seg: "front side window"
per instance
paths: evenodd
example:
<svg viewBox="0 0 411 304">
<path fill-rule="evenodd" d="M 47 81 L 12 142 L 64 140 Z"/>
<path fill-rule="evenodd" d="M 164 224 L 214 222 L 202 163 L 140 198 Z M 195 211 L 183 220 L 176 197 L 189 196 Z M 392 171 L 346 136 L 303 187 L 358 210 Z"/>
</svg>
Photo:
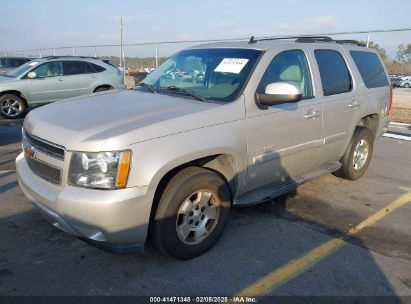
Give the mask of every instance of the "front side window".
<svg viewBox="0 0 411 304">
<path fill-rule="evenodd" d="M 352 79 L 344 59 L 340 53 L 336 51 L 332 50 L 314 50 L 315 56 L 318 65 L 323 91 L 323 95 L 326 96 L 344 93 L 352 91 Z"/>
<path fill-rule="evenodd" d="M 349 51 L 356 65 L 367 88 L 374 88 L 387 86 L 389 85 L 387 77 L 382 64 L 376 53 L 371 52 L 361 51 Z"/>
<path fill-rule="evenodd" d="M 275 56 L 265 72 L 258 87 L 257 92 L 264 93 L 266 86 L 272 83 L 283 82 L 289 83 L 301 89 L 303 99 L 305 99 L 313 97 L 313 93 L 311 75 L 306 57 L 303 51 L 299 50 L 289 50 L 281 53 Z"/>
<path fill-rule="evenodd" d="M 51 77 L 62 76 L 62 69 L 61 62 L 57 61 L 52 61 L 54 62 L 49 62 L 41 65 L 34 69 L 32 71 L 36 73 L 36 77 L 39 78 Z"/>
<path fill-rule="evenodd" d="M 4 59 L 0 59 L 0 68 L 6 68 L 6 60 Z"/>
<path fill-rule="evenodd" d="M 182 90 L 189 91 L 206 100 L 213 100 L 227 102 L 233 101 L 241 91 L 260 55 L 262 51 L 247 49 L 216 48 L 214 49 L 193 49 L 181 51 L 170 58 L 166 61 L 158 68 L 146 77 L 142 84 L 151 85 L 158 93 L 165 94 L 178 94 L 184 97 L 189 97 Z M 145 88 L 137 88 L 142 91 Z"/>
<path fill-rule="evenodd" d="M 86 63 L 81 61 L 63 61 L 63 67 L 64 75 L 66 76 L 73 75 L 86 74 L 88 73 Z"/>
</svg>

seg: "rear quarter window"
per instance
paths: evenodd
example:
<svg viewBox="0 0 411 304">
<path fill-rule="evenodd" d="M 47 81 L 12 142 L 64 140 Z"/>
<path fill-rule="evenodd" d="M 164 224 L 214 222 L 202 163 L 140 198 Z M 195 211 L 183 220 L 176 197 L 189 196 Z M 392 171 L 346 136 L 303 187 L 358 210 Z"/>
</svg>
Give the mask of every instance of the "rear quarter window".
<svg viewBox="0 0 411 304">
<path fill-rule="evenodd" d="M 96 64 L 90 63 L 89 61 L 88 66 L 89 73 L 97 73 L 105 71 L 106 69 Z"/>
<path fill-rule="evenodd" d="M 359 51 L 349 51 L 356 65 L 367 88 L 374 88 L 388 86 L 389 84 L 387 76 L 385 72 L 381 61 L 377 55 L 373 52 Z"/>
</svg>

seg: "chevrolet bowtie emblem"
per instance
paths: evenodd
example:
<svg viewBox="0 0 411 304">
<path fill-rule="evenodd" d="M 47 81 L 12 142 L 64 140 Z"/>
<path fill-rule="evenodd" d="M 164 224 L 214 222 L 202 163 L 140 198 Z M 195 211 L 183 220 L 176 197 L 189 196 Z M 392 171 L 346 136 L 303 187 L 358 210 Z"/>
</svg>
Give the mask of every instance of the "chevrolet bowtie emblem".
<svg viewBox="0 0 411 304">
<path fill-rule="evenodd" d="M 35 154 L 35 150 L 34 147 L 33 147 L 29 145 L 25 145 L 24 149 L 24 153 L 26 157 L 30 158 L 34 158 Z"/>
</svg>

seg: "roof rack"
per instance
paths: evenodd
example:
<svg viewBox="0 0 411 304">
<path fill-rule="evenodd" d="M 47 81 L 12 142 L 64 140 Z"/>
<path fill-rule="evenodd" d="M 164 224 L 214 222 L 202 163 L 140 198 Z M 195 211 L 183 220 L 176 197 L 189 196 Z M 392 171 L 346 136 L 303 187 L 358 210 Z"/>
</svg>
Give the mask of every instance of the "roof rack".
<svg viewBox="0 0 411 304">
<path fill-rule="evenodd" d="M 46 56 L 41 58 L 46 59 L 50 59 L 67 58 L 84 58 L 99 59 L 99 58 L 91 56 L 77 56 L 67 55 L 64 55 L 60 56 Z"/>
<path fill-rule="evenodd" d="M 308 36 L 291 36 L 273 37 L 269 37 L 255 38 L 255 36 L 251 36 L 248 43 L 250 44 L 255 43 L 259 41 L 278 40 L 296 39 L 295 42 L 305 43 L 324 42 L 332 42 L 342 44 L 354 44 L 359 46 L 363 46 L 365 45 L 356 40 L 335 40 L 328 36 L 310 36 L 306 35 Z"/>
</svg>

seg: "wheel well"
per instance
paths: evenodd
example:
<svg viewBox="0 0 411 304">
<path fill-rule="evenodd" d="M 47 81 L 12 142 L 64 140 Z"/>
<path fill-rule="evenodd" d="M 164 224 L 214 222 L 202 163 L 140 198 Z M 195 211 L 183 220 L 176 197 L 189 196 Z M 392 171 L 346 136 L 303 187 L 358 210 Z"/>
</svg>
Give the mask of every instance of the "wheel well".
<svg viewBox="0 0 411 304">
<path fill-rule="evenodd" d="M 13 94 L 18 96 L 21 97 L 24 102 L 26 107 L 28 107 L 28 103 L 27 100 L 21 92 L 14 90 L 10 90 L 6 91 L 0 92 L 0 96 L 2 96 L 6 94 Z"/>
<path fill-rule="evenodd" d="M 372 114 L 362 118 L 357 124 L 357 126 L 362 126 L 367 128 L 372 132 L 374 139 L 375 139 L 378 134 L 379 126 L 380 119 L 378 114 Z"/>
<path fill-rule="evenodd" d="M 97 87 L 92 91 L 95 92 L 99 89 L 102 88 L 113 89 L 113 87 L 107 84 L 103 85 L 101 85 Z"/>
<path fill-rule="evenodd" d="M 161 196 L 170 180 L 179 172 L 184 169 L 192 166 L 205 168 L 210 170 L 214 172 L 220 176 L 228 184 L 230 191 L 231 196 L 232 200 L 236 192 L 237 188 L 237 182 L 238 178 L 237 173 L 237 168 L 235 160 L 231 155 L 225 154 L 216 154 L 218 155 L 209 156 L 198 159 L 182 164 L 166 173 L 161 179 L 156 189 L 151 209 L 149 225 L 149 232 L 150 234 L 152 219 L 154 218 L 157 207 L 161 198 Z"/>
</svg>

